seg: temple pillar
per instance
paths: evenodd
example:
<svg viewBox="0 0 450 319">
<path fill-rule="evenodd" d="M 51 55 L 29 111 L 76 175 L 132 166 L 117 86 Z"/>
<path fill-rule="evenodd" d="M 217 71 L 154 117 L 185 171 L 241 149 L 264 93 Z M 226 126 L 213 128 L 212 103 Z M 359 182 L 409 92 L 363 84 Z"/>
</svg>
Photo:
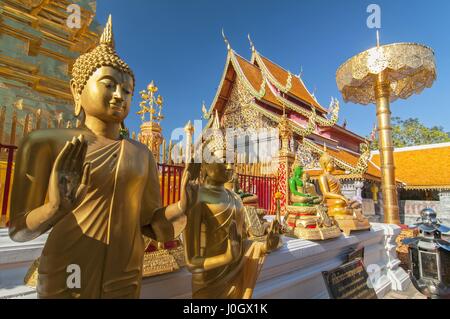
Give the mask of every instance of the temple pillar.
<svg viewBox="0 0 450 319">
<path fill-rule="evenodd" d="M 277 165 L 277 190 L 280 194 L 280 212 L 283 217 L 286 213 L 286 207 L 289 203 L 289 181 L 290 175 L 292 171 L 292 166 L 295 160 L 295 155 L 291 152 L 290 145 L 290 141 L 293 135 L 293 133 L 286 115 L 284 115 L 278 127 L 281 141 L 281 146 L 280 150 L 278 154 Z"/>
</svg>

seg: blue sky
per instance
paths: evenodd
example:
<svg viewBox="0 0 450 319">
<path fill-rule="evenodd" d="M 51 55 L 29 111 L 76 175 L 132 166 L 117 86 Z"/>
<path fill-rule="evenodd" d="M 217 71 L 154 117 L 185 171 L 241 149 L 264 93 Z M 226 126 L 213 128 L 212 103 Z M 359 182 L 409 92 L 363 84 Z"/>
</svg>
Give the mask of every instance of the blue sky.
<svg viewBox="0 0 450 319">
<path fill-rule="evenodd" d="M 450 130 L 450 0 L 408 1 L 398 0 L 380 1 L 347 0 L 343 1 L 325 0 L 143 0 L 97 0 L 97 20 L 104 25 L 110 12 L 113 16 L 117 52 L 133 68 L 137 80 L 136 93 L 144 88 L 151 80 L 155 81 L 165 99 L 165 107 L 163 112 L 166 117 L 162 124 L 165 136 L 169 136 L 173 128 L 182 127 L 189 120 L 199 119 L 201 115 L 201 104 L 203 99 L 209 107 L 221 78 L 226 57 L 226 48 L 221 35 L 222 26 L 235 52 L 249 59 L 251 54 L 247 38 L 250 34 L 259 52 L 296 74 L 303 68 L 303 80 L 311 91 L 316 87 L 316 96 L 321 104 L 328 108 L 331 95 L 337 97 L 341 103 L 340 124 L 346 118 L 348 128 L 361 135 L 368 135 L 375 122 L 375 110 L 373 105 L 365 106 L 344 103 L 335 83 L 335 72 L 340 65 L 356 53 L 375 45 L 375 31 L 366 27 L 366 7 L 372 3 L 380 4 L 382 11 L 381 43 L 406 42 L 417 42 L 431 47 L 435 52 L 439 77 L 432 88 L 405 101 L 400 99 L 391 105 L 393 116 L 407 117 L 418 117 L 427 126 L 443 126 L 446 131 Z M 139 131 L 140 120 L 136 113 L 141 98 L 135 93 L 131 113 L 126 123 L 130 130 Z"/>
</svg>

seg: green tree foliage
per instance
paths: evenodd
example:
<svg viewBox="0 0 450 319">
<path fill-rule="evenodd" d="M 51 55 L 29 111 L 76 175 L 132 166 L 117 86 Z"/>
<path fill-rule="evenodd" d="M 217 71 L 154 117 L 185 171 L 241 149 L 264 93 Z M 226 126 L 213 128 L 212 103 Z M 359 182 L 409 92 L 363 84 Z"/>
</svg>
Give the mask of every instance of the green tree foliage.
<svg viewBox="0 0 450 319">
<path fill-rule="evenodd" d="M 419 145 L 441 143 L 446 142 L 450 142 L 450 134 L 444 131 L 443 127 L 437 126 L 429 128 L 424 125 L 416 118 L 410 118 L 403 120 L 398 117 L 392 117 L 392 131 L 393 143 L 396 148 Z M 377 136 L 370 147 L 375 150 L 379 148 L 378 135 Z"/>
</svg>

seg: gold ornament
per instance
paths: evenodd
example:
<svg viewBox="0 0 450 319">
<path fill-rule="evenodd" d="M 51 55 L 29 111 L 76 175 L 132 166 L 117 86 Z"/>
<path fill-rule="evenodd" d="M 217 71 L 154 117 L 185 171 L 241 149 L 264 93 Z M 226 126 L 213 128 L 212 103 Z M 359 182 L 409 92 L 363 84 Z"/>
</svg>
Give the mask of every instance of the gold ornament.
<svg viewBox="0 0 450 319">
<path fill-rule="evenodd" d="M 130 75 L 133 79 L 133 83 L 135 83 L 135 78 L 133 73 L 129 66 L 116 54 L 112 25 L 112 17 L 110 16 L 100 40 L 100 44 L 93 50 L 79 57 L 74 64 L 72 71 L 72 80 L 76 85 L 78 94 L 81 94 L 87 82 L 97 69 L 104 66 L 110 66 Z"/>
</svg>

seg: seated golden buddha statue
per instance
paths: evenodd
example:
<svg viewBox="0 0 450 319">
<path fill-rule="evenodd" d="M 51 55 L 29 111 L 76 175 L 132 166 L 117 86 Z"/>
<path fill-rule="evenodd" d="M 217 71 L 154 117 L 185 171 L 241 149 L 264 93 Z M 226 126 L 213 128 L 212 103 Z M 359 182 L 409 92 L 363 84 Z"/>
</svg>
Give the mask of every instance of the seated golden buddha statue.
<svg viewBox="0 0 450 319">
<path fill-rule="evenodd" d="M 239 195 L 242 200 L 244 205 L 258 207 L 258 196 L 254 194 L 244 192 L 240 187 L 239 182 L 239 177 L 238 175 L 235 171 L 230 181 L 228 181 L 225 185 L 226 188 L 233 191 L 237 194 Z M 227 164 L 230 165 L 232 164 Z"/>
<path fill-rule="evenodd" d="M 304 172 L 302 177 L 303 187 L 305 194 L 310 195 L 313 199 L 313 203 L 315 204 L 319 204 L 322 202 L 323 198 L 317 192 L 315 184 L 311 182 L 310 177 L 310 175 L 306 172 Z"/>
<path fill-rule="evenodd" d="M 245 208 L 240 197 L 236 193 L 225 188 L 224 184 L 231 179 L 233 171 L 227 168 L 223 157 L 225 145 L 221 136 L 215 136 L 205 142 L 216 160 L 212 162 L 202 162 L 201 167 L 201 183 L 198 193 L 198 203 L 187 212 L 188 221 L 184 234 L 184 243 L 187 268 L 192 274 L 192 298 L 208 299 L 246 299 L 251 298 L 258 274 L 265 254 L 277 248 L 280 243 L 278 225 L 275 221 L 270 226 L 265 242 L 250 241 L 246 238 L 247 230 L 245 218 Z M 216 116 L 214 128 L 218 128 L 218 120 Z"/>
<path fill-rule="evenodd" d="M 129 113 L 135 82 L 133 74 L 128 65 L 115 53 L 111 16 L 101 37 L 99 46 L 78 58 L 73 67 L 71 87 L 75 103 L 75 115 L 82 118 L 81 127 L 70 129 L 51 129 L 34 131 L 23 140 L 16 157 L 14 181 L 11 202 L 11 221 L 9 231 L 11 239 L 20 242 L 30 241 L 45 233 L 50 231 L 39 261 L 37 291 L 39 298 L 139 298 L 140 294 L 144 251 L 143 234 L 159 242 L 166 242 L 175 238 L 183 231 L 186 223 L 185 211 L 194 203 L 196 188 L 192 186 L 187 169 L 183 174 L 181 200 L 177 203 L 164 207 L 160 207 L 161 200 L 157 168 L 154 157 L 146 146 L 126 137 L 123 122 Z M 69 287 L 67 281 L 75 264 L 80 273 L 80 282 Z"/>
<path fill-rule="evenodd" d="M 325 150 L 319 161 L 320 165 L 324 172 L 320 175 L 319 182 L 324 201 L 328 209 L 328 215 L 334 218 L 341 229 L 348 235 L 352 231 L 370 229 L 370 225 L 367 218 L 366 219 L 362 213 L 361 205 L 359 202 L 347 199 L 342 193 L 340 181 L 332 174 L 335 169 L 333 160 Z"/>
</svg>

